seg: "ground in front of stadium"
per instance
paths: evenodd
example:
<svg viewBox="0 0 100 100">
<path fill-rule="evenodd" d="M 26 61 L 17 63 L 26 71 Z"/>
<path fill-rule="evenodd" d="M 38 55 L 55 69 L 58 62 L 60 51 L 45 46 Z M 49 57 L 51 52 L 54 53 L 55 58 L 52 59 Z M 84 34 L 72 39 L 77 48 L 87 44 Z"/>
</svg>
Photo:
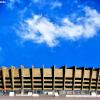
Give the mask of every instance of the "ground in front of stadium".
<svg viewBox="0 0 100 100">
<path fill-rule="evenodd" d="M 31 97 L 27 96 L 23 97 L 25 96 L 21 97 L 19 97 L 13 96 L 15 97 L 4 96 L 0 96 L 0 100 L 85 100 L 83 99 L 88 100 L 100 100 L 100 98 L 98 97 Z"/>
</svg>

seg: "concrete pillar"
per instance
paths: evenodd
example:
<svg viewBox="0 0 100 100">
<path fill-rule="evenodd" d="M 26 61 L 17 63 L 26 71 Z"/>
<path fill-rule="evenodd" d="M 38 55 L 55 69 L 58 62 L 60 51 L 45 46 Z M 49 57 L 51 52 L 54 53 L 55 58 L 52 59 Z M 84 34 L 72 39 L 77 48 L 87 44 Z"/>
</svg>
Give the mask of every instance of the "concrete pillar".
<svg viewBox="0 0 100 100">
<path fill-rule="evenodd" d="M 52 79 L 53 85 L 52 84 L 53 87 L 52 88 L 54 92 L 55 88 L 55 66 L 53 66 L 52 69 L 52 77 L 53 81 Z"/>
<path fill-rule="evenodd" d="M 64 66 L 63 69 L 63 90 L 65 90 L 65 86 L 66 74 L 66 66 Z"/>
<path fill-rule="evenodd" d="M 42 77 L 41 75 L 42 79 L 42 90 L 44 90 L 44 64 L 42 67 Z"/>
<path fill-rule="evenodd" d="M 2 69 L 2 73 L 3 85 L 3 89 L 5 93 L 6 91 L 6 67 L 3 66 Z"/>
<path fill-rule="evenodd" d="M 33 74 L 34 66 L 32 64 L 31 75 L 32 73 L 31 78 L 31 82 L 32 90 L 34 90 L 34 83 L 33 80 L 34 82 L 33 78 L 34 78 Z"/>
<path fill-rule="evenodd" d="M 98 84 L 100 80 L 100 69 L 97 69 L 96 81 L 96 92 L 98 89 Z"/>
<path fill-rule="evenodd" d="M 89 86 L 89 91 L 91 91 L 91 88 L 92 80 L 93 68 L 91 68 L 90 71 L 90 77 L 89 75 L 90 79 Z"/>
<path fill-rule="evenodd" d="M 22 65 L 21 65 L 21 77 L 20 75 L 21 79 L 21 93 L 23 96 L 24 92 L 24 82 L 23 84 L 24 78 L 23 79 L 24 75 L 23 77 L 24 70 L 24 66 Z"/>
<path fill-rule="evenodd" d="M 73 66 L 73 86 L 72 87 L 73 93 L 75 89 L 74 90 L 75 86 L 75 78 L 76 66 Z"/>
<path fill-rule="evenodd" d="M 81 92 L 82 94 L 84 83 L 84 77 L 85 67 L 83 67 L 82 70 L 81 77 L 82 75 L 81 86 Z"/>
<path fill-rule="evenodd" d="M 11 77 L 10 75 L 11 78 L 12 90 L 14 90 L 14 67 L 12 65 L 10 71 L 11 69 Z"/>
</svg>

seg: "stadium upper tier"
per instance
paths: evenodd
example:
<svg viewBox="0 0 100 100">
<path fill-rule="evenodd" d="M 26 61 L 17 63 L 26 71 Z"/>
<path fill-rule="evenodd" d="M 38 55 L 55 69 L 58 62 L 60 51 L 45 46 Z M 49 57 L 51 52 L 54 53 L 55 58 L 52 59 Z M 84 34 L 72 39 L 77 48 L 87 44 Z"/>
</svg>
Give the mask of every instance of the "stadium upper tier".
<svg viewBox="0 0 100 100">
<path fill-rule="evenodd" d="M 29 68 L 22 67 L 18 68 L 12 67 L 8 68 L 6 67 L 2 67 L 0 70 L 0 90 L 33 90 L 96 90 L 96 91 L 100 90 L 100 69 L 87 68 L 83 67 L 82 68 L 78 68 L 74 66 L 70 68 L 65 67 L 67 66 L 60 67 L 62 68 L 57 68 L 54 66 L 50 68 L 33 68 L 35 67 Z"/>
</svg>

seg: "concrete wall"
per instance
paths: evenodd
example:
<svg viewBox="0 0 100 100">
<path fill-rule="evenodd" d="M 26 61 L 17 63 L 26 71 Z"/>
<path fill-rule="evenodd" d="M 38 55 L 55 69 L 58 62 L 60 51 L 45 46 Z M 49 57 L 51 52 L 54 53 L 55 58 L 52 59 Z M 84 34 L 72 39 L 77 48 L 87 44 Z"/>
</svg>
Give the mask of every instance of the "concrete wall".
<svg viewBox="0 0 100 100">
<path fill-rule="evenodd" d="M 23 89 L 30 90 L 100 90 L 100 78 L 98 77 L 100 74 L 100 69 L 92 69 L 80 68 L 76 68 L 75 66 L 71 68 L 66 68 L 65 66 L 60 68 L 55 68 L 55 66 L 51 67 L 53 68 L 33 68 L 35 67 L 30 68 L 26 68 L 22 67 L 18 69 L 18 68 L 13 67 L 9 68 L 3 67 L 0 69 L 0 90 L 19 90 Z"/>
</svg>

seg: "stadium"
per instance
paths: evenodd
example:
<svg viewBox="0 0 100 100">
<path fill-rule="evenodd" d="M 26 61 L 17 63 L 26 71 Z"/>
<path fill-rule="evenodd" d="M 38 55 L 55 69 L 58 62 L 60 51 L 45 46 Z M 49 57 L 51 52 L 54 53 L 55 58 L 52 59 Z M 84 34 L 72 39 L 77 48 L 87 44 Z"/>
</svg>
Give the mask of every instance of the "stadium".
<svg viewBox="0 0 100 100">
<path fill-rule="evenodd" d="M 100 95 L 100 69 L 98 68 L 84 68 L 86 67 L 77 68 L 76 66 L 70 67 L 72 68 L 67 68 L 66 66 L 60 67 L 62 68 L 57 68 L 54 66 L 53 66 L 50 68 L 44 68 L 44 66 L 41 68 L 35 68 L 33 65 L 32 68 L 26 68 L 23 66 L 19 67 L 21 68 L 17 68 L 13 66 L 12 66 L 9 68 L 3 66 L 0 70 L 0 95 L 9 95 L 9 93 L 14 93 L 14 95 L 31 95 L 35 94 L 42 95 L 51 95 L 56 93 L 56 95 L 93 95 Z"/>
</svg>

